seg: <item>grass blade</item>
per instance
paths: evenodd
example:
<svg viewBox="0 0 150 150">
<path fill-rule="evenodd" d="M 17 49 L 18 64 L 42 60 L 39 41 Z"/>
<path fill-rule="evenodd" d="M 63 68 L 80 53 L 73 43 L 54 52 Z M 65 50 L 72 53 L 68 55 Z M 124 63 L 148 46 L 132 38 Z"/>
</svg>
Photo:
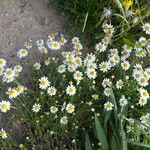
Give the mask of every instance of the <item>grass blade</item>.
<svg viewBox="0 0 150 150">
<path fill-rule="evenodd" d="M 86 133 L 85 138 L 85 150 L 92 150 L 92 148 L 90 140 L 88 133 Z"/>
<path fill-rule="evenodd" d="M 95 124 L 97 132 L 98 138 L 100 142 L 103 149 L 104 150 L 108 150 L 108 145 L 106 136 L 103 130 L 99 121 L 99 120 L 95 114 Z"/>
</svg>

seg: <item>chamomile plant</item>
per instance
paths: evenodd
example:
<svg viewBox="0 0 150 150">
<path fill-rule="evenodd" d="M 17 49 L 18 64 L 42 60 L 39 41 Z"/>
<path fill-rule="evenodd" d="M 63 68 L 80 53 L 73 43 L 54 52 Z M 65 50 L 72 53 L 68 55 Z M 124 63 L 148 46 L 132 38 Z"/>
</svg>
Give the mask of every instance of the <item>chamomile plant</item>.
<svg viewBox="0 0 150 150">
<path fill-rule="evenodd" d="M 49 35 L 47 41 L 40 39 L 35 42 L 42 56 L 41 59 L 29 66 L 32 71 L 23 78 L 19 78 L 20 74 L 24 71 L 23 67 L 19 65 L 8 68 L 6 59 L 0 58 L 1 81 L 5 86 L 1 93 L 0 110 L 1 115 L 8 113 L 13 117 L 17 124 L 20 124 L 25 127 L 24 141 L 17 140 L 10 131 L 10 129 L 1 126 L 0 133 L 0 139 L 6 149 L 10 149 L 14 147 L 18 148 L 21 143 L 24 149 L 65 149 L 83 149 L 84 145 L 84 140 L 86 131 L 90 133 L 94 125 L 95 115 L 104 126 L 105 139 L 101 139 L 99 133 L 97 134 L 101 144 L 95 139 L 91 139 L 94 143 L 93 147 L 106 148 L 111 149 L 111 143 L 115 135 L 118 139 L 122 139 L 121 146 L 125 147 L 128 140 L 149 143 L 149 116 L 150 84 L 150 52 L 149 48 L 150 39 L 143 36 L 136 40 L 133 45 L 122 44 L 121 48 L 115 47 L 111 40 L 115 32 L 115 27 L 111 24 L 105 22 L 102 27 L 105 35 L 92 49 L 96 49 L 90 53 L 82 54 L 84 47 L 78 37 L 70 39 L 65 39 L 63 35 L 53 33 Z M 25 48 L 18 51 L 17 56 L 20 60 L 27 59 L 33 44 L 31 40 L 25 44 Z M 59 59 L 54 57 L 50 57 L 49 51 L 58 51 L 63 48 L 67 43 L 73 47 L 68 50 L 62 52 L 63 59 Z M 146 34 L 148 34 L 149 24 L 147 23 L 141 27 Z M 96 118 L 96 129 L 101 128 Z M 141 131 L 138 135 L 134 135 L 137 129 Z M 104 146 L 103 140 L 107 140 L 108 144 Z M 107 138 L 109 134 L 110 138 Z"/>
</svg>

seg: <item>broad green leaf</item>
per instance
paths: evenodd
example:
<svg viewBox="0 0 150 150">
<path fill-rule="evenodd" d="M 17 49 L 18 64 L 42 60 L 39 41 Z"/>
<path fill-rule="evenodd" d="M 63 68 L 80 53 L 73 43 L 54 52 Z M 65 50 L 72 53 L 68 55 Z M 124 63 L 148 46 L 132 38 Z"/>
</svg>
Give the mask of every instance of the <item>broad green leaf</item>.
<svg viewBox="0 0 150 150">
<path fill-rule="evenodd" d="M 135 145 L 145 148 L 150 148 L 150 144 L 145 144 L 137 141 L 127 140 L 127 142 L 132 144 Z"/>
<path fill-rule="evenodd" d="M 86 133 L 85 138 L 85 150 L 92 150 L 92 148 L 90 140 L 88 133 Z"/>
<path fill-rule="evenodd" d="M 118 137 L 115 135 L 113 135 L 111 141 L 111 149 L 114 150 L 120 150 L 121 149 L 121 145 L 120 142 L 119 137 Z"/>
<path fill-rule="evenodd" d="M 123 120 L 121 118 L 120 124 L 121 132 L 120 133 L 122 140 L 122 150 L 127 150 L 127 145 L 126 136 L 125 132 L 123 128 Z"/>
<path fill-rule="evenodd" d="M 102 128 L 99 120 L 95 114 L 95 124 L 97 132 L 98 138 L 100 142 L 103 149 L 104 150 L 108 150 L 108 145 L 106 136 Z"/>
</svg>

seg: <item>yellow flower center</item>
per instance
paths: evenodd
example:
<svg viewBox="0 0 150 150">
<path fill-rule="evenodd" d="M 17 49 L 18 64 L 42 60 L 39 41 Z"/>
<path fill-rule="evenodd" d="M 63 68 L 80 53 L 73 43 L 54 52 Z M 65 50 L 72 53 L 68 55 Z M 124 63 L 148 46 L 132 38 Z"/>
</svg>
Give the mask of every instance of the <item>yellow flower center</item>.
<svg viewBox="0 0 150 150">
<path fill-rule="evenodd" d="M 107 66 L 106 64 L 102 64 L 102 68 L 104 69 L 108 67 Z"/>
<path fill-rule="evenodd" d="M 112 108 L 112 106 L 109 102 L 109 105 L 108 103 L 106 107 L 108 108 Z"/>
<path fill-rule="evenodd" d="M 12 90 L 8 92 L 8 94 L 10 97 L 14 95 L 15 93 L 16 92 Z"/>
<path fill-rule="evenodd" d="M 27 53 L 27 52 L 25 50 L 20 53 L 25 54 Z"/>
<path fill-rule="evenodd" d="M 141 83 L 145 83 L 147 81 L 143 78 L 139 81 L 141 81 Z"/>
<path fill-rule="evenodd" d="M 92 70 L 90 73 L 91 76 L 94 76 L 95 74 L 94 70 L 93 72 Z"/>
<path fill-rule="evenodd" d="M 150 26 L 145 27 L 146 30 L 149 31 L 150 31 Z"/>
<path fill-rule="evenodd" d="M 2 131 L 0 133 L 0 137 L 4 137 L 7 136 L 6 132 Z"/>
<path fill-rule="evenodd" d="M 68 60 L 71 61 L 73 60 L 73 57 L 72 56 L 68 56 Z"/>
<path fill-rule="evenodd" d="M 7 71 L 6 73 L 7 75 L 11 75 L 13 73 L 11 71 Z"/>
<path fill-rule="evenodd" d="M 38 110 L 39 108 L 39 106 L 37 105 L 33 107 L 35 108 L 33 109 Z"/>
<path fill-rule="evenodd" d="M 145 103 L 145 99 L 140 99 L 140 101 L 142 104 Z"/>
<path fill-rule="evenodd" d="M 72 105 L 71 107 L 70 105 L 68 108 L 69 111 L 72 111 L 73 109 Z"/>
<path fill-rule="evenodd" d="M 148 96 L 148 93 L 147 92 L 143 92 L 143 96 L 146 96 L 144 97 Z"/>
<path fill-rule="evenodd" d="M 54 93 L 56 91 L 54 89 L 50 89 L 50 93 Z"/>
<path fill-rule="evenodd" d="M 1 60 L 0 61 L 0 65 L 3 65 L 4 62 Z"/>
<path fill-rule="evenodd" d="M 58 43 L 54 43 L 53 45 L 54 47 L 58 47 Z"/>
<path fill-rule="evenodd" d="M 8 105 L 4 104 L 2 104 L 1 109 L 3 110 L 7 110 L 8 109 Z"/>
<path fill-rule="evenodd" d="M 45 81 L 43 81 L 42 80 L 41 85 L 46 86 L 47 84 L 47 82 Z"/>
<path fill-rule="evenodd" d="M 69 91 L 71 93 L 75 90 L 72 88 L 70 88 Z"/>
<path fill-rule="evenodd" d="M 81 76 L 81 74 L 77 74 L 77 77 L 80 78 Z"/>
</svg>

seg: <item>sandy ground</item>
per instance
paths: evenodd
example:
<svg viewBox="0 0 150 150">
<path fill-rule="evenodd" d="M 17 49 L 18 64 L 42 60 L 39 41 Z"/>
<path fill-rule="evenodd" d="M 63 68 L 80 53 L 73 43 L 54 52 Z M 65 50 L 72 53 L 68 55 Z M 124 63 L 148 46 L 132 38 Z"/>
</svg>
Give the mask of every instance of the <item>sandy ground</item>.
<svg viewBox="0 0 150 150">
<path fill-rule="evenodd" d="M 22 48 L 24 44 L 29 38 L 34 41 L 38 39 L 47 39 L 47 38 L 50 33 L 63 31 L 64 24 L 65 22 L 65 18 L 63 14 L 59 13 L 55 10 L 53 6 L 48 7 L 46 4 L 46 0 L 0 0 L 0 58 L 6 58 L 7 61 L 9 65 L 11 65 L 16 64 L 16 65 L 21 63 L 21 61 L 16 55 L 18 50 Z M 2 117 L 0 113 L 0 127 L 5 127 L 7 123 L 8 125 L 9 123 L 9 117 L 11 121 L 11 116 L 7 116 L 7 114 Z M 20 138 L 21 138 L 23 130 L 22 131 L 22 126 L 20 127 L 14 122 L 15 125 L 18 132 L 14 132 L 13 134 Z M 30 58 L 34 58 L 33 61 L 35 61 L 34 59 L 39 59 L 39 52 L 34 45 L 34 50 L 33 48 L 34 53 L 31 54 Z M 61 51 L 57 51 L 54 55 L 59 55 Z M 50 52 L 53 53 L 55 52 Z"/>
<path fill-rule="evenodd" d="M 46 4 L 46 0 L 0 0 L 0 52 L 2 52 L 2 54 L 0 54 L 0 57 L 7 58 L 14 58 L 18 49 L 21 49 L 24 44 L 24 42 L 28 40 L 29 38 L 33 40 L 34 41 L 41 38 L 45 39 L 48 35 L 49 33 L 56 32 L 63 30 L 64 18 L 65 18 L 62 14 L 58 13 L 51 5 L 49 9 Z"/>
</svg>

